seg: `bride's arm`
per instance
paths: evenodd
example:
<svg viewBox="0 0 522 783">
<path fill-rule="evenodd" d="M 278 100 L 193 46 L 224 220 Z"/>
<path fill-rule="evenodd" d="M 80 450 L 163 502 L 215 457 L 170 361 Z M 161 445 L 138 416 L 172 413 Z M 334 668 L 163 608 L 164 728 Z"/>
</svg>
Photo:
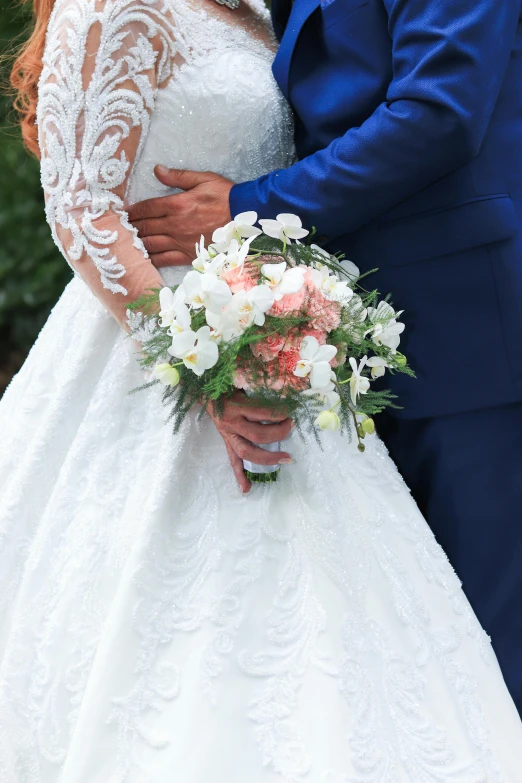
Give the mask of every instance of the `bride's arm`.
<svg viewBox="0 0 522 783">
<path fill-rule="evenodd" d="M 146 137 L 158 87 L 170 77 L 174 53 L 172 28 L 160 2 L 135 0 L 58 0 L 50 23 L 39 92 L 38 118 L 42 181 L 46 199 L 46 214 L 56 243 L 74 270 L 78 272 L 121 325 L 126 327 L 126 305 L 148 289 L 162 285 L 161 277 L 152 265 L 142 244 L 127 218 L 125 193 L 134 162 Z"/>
</svg>

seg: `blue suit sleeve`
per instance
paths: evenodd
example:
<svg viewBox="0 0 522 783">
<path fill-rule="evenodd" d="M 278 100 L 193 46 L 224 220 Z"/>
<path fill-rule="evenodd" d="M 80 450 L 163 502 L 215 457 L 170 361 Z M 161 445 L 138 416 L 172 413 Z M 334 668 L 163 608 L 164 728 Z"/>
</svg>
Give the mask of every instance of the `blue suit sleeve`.
<svg viewBox="0 0 522 783">
<path fill-rule="evenodd" d="M 287 170 L 279 170 L 257 180 L 235 186 L 230 194 L 232 215 L 251 208 L 267 218 L 281 212 L 297 212 L 305 224 L 332 238 L 354 231 L 476 156 L 479 152 L 500 92 L 514 44 L 520 9 L 520 0 L 384 0 L 389 18 L 389 31 L 392 39 L 393 77 L 388 89 L 386 99 L 360 127 L 350 129 L 324 149 L 298 162 Z"/>
</svg>

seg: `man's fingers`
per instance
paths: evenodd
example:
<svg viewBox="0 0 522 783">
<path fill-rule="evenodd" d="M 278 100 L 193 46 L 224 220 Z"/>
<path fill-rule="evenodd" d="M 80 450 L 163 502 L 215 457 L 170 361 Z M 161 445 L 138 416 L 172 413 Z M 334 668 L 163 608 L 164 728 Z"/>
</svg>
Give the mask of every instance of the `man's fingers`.
<svg viewBox="0 0 522 783">
<path fill-rule="evenodd" d="M 165 235 L 144 236 L 143 243 L 149 255 L 157 254 L 172 251 L 177 251 L 177 246 L 175 241 L 172 237 Z"/>
<path fill-rule="evenodd" d="M 265 465 L 276 465 L 294 462 L 291 457 L 287 452 L 269 452 L 252 444 L 248 440 L 237 434 L 230 434 L 226 439 L 238 457 L 256 464 Z"/>
<path fill-rule="evenodd" d="M 160 218 L 166 216 L 169 212 L 167 202 L 168 196 L 166 197 L 159 197 L 142 201 L 130 206 L 127 211 L 130 222 L 135 222 L 139 220 L 154 218 Z"/>
<path fill-rule="evenodd" d="M 155 174 L 157 178 L 161 183 L 170 187 L 185 190 L 189 190 L 211 179 L 213 175 L 208 172 L 196 172 L 189 170 L 168 169 L 167 167 L 160 165 L 155 167 Z"/>
<path fill-rule="evenodd" d="M 132 221 L 134 226 L 138 231 L 139 236 L 142 240 L 151 236 L 166 236 L 165 231 L 166 226 L 165 223 L 165 219 L 161 218 L 147 218 L 138 220 Z"/>
<path fill-rule="evenodd" d="M 157 268 L 161 268 L 173 266 L 180 266 L 191 265 L 192 259 L 180 251 L 169 251 L 164 253 L 153 254 L 150 259 L 153 265 Z"/>
<path fill-rule="evenodd" d="M 237 455 L 229 444 L 227 440 L 225 440 L 225 444 L 227 451 L 230 463 L 237 481 L 243 493 L 247 493 L 251 487 L 251 482 L 245 475 L 243 463 L 242 459 Z"/>
</svg>

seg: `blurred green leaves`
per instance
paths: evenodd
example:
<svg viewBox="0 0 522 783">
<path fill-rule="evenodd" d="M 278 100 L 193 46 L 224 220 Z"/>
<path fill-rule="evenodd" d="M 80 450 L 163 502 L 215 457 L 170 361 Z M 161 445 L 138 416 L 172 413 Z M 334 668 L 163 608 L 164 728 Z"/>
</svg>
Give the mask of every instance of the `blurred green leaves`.
<svg viewBox="0 0 522 783">
<path fill-rule="evenodd" d="M 11 109 L 12 97 L 4 94 L 0 96 L 0 365 L 8 362 L 12 355 L 21 356 L 31 346 L 54 304 L 71 276 L 68 266 L 54 245 L 44 215 L 44 204 L 39 179 L 39 165 L 23 148 L 15 116 Z M 0 50 L 5 58 L 25 32 L 30 17 L 27 10 L 0 0 Z M 9 62 L 3 58 L 0 72 L 3 92 L 7 89 Z"/>
</svg>

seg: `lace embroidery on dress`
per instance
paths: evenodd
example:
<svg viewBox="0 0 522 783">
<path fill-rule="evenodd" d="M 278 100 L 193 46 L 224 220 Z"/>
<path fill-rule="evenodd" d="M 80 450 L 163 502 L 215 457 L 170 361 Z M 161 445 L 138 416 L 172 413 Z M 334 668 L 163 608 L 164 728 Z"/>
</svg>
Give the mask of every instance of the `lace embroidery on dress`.
<svg viewBox="0 0 522 783">
<path fill-rule="evenodd" d="M 134 246 L 147 253 L 128 221 L 124 206 L 124 193 L 134 159 L 146 137 L 157 88 L 169 78 L 175 53 L 174 28 L 162 0 L 106 0 L 102 5 L 94 0 L 61 0 L 55 7 L 49 27 L 39 92 L 38 123 L 42 155 L 41 174 L 47 202 L 46 213 L 57 245 L 71 264 L 87 256 L 98 269 L 103 286 L 114 293 L 128 293 L 118 281 L 125 273 L 125 268 L 111 250 L 118 238 L 118 229 L 113 225 L 106 226 L 103 220 L 109 212 L 116 215 L 124 229 L 132 233 Z"/>
<path fill-rule="evenodd" d="M 273 39 L 262 15 L 251 13 L 248 26 L 231 24 L 207 9 L 181 0 L 174 4 L 159 0 L 58 0 L 50 22 L 39 90 L 38 120 L 41 152 L 41 179 L 46 198 L 46 213 L 56 244 L 72 266 L 88 257 L 98 270 L 103 287 L 114 293 L 127 294 L 127 289 L 119 282 L 126 271 L 121 259 L 126 250 L 117 245 L 122 227 L 129 235 L 127 240 L 147 258 L 147 251 L 126 217 L 125 196 L 134 166 L 138 161 L 147 135 L 158 92 L 187 65 L 194 65 L 222 51 L 243 49 L 266 57 L 267 49 L 273 47 Z"/>
</svg>

